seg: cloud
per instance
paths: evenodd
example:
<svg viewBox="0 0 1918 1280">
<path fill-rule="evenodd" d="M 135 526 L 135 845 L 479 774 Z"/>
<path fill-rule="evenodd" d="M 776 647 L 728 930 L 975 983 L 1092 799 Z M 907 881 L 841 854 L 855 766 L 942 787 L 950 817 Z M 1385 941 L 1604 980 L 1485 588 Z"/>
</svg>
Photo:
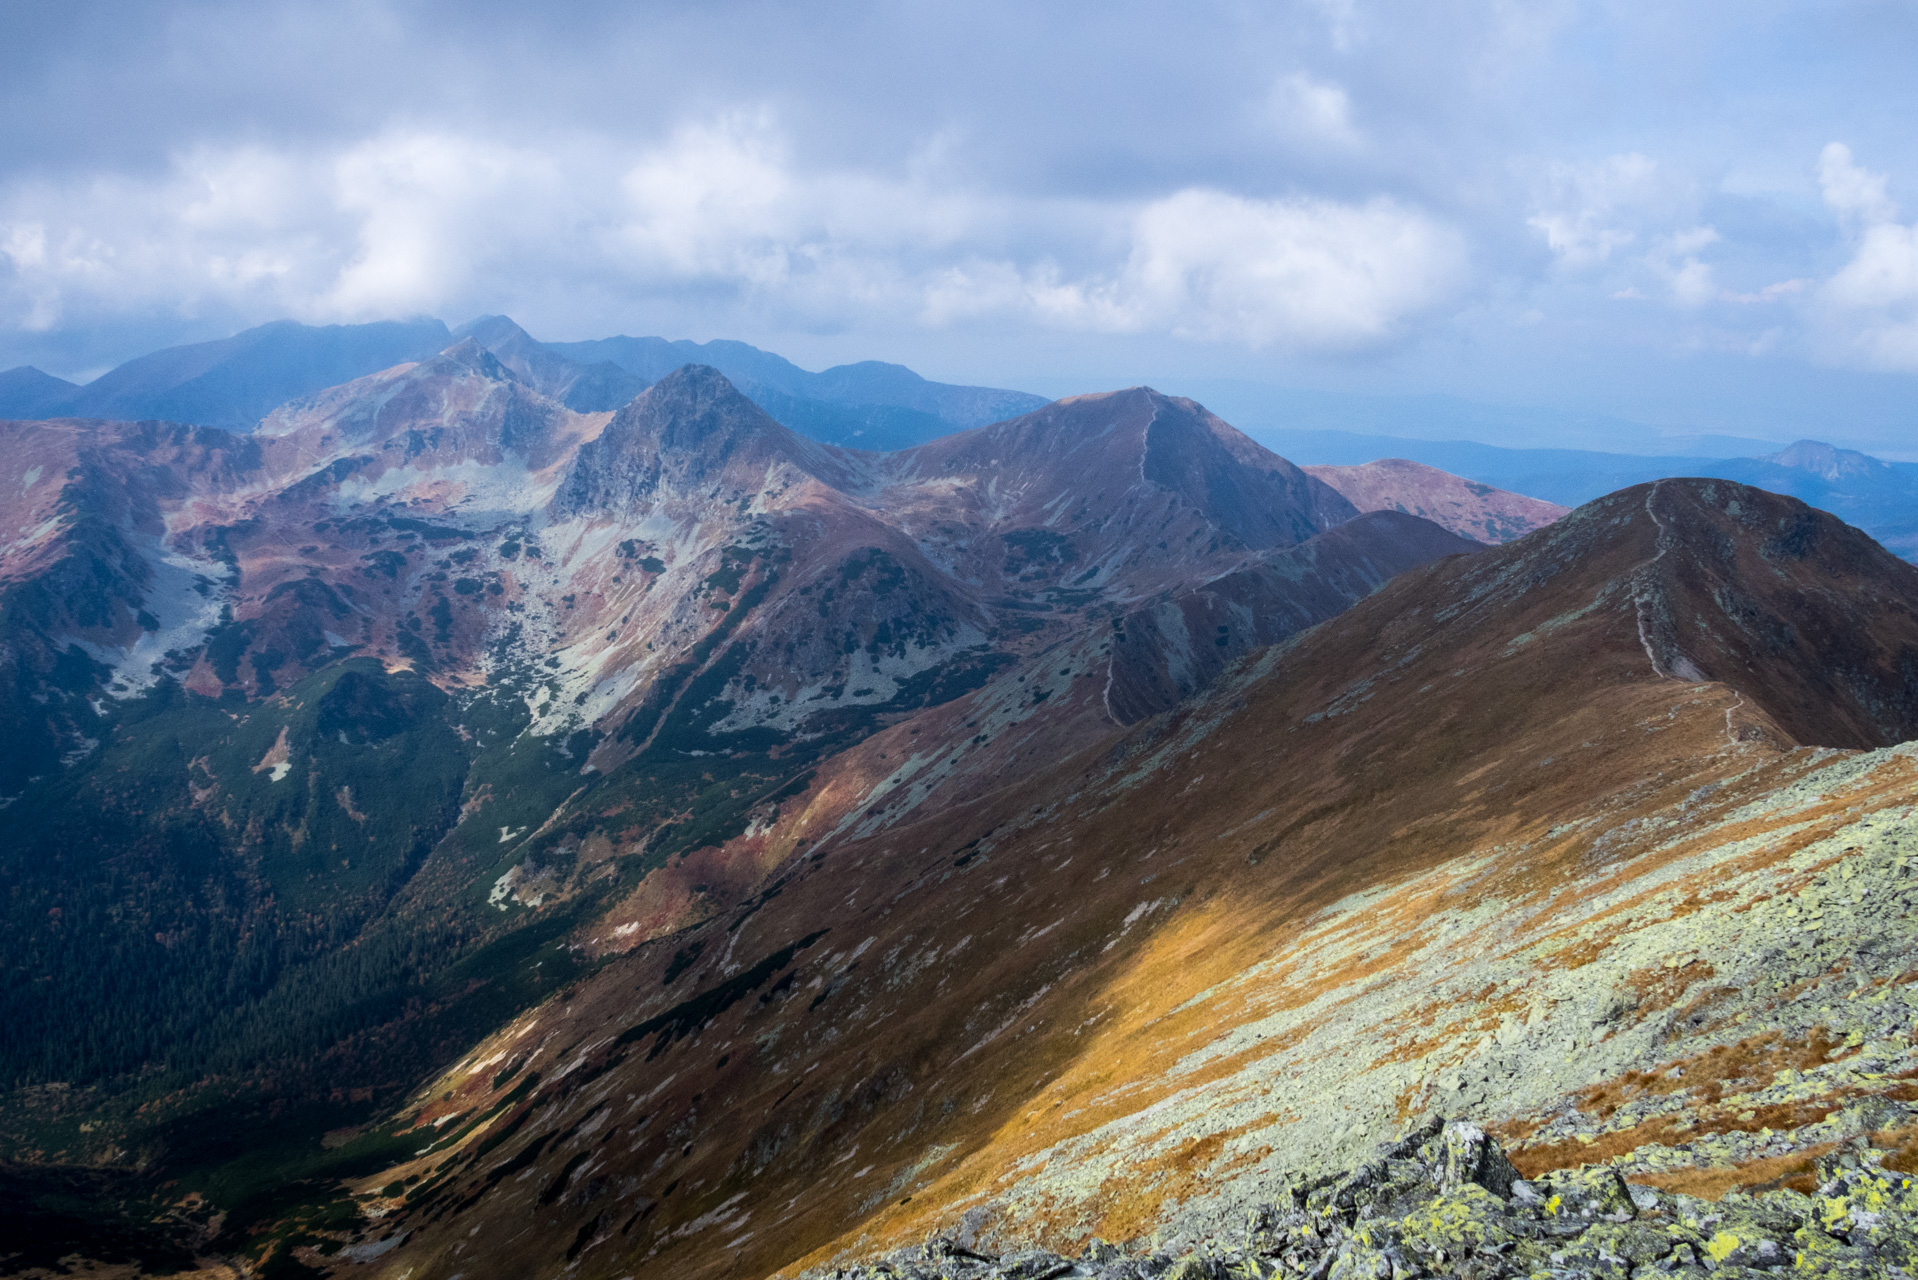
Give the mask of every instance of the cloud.
<svg viewBox="0 0 1918 1280">
<path fill-rule="evenodd" d="M 1848 230 L 1853 253 L 1849 261 L 1823 283 L 1818 299 L 1834 339 L 1877 368 L 1918 371 L 1918 225 L 1897 222 L 1898 209 L 1888 196 L 1888 176 L 1855 165 L 1850 148 L 1834 141 L 1822 150 L 1817 172 L 1825 203 Z"/>
<path fill-rule="evenodd" d="M 1700 251 L 1720 240 L 1720 234 L 1712 227 L 1702 225 L 1669 236 L 1645 261 L 1666 280 L 1673 302 L 1680 307 L 1697 308 L 1719 299 L 1722 292 L 1717 283 L 1712 268 L 1697 256 Z"/>
<path fill-rule="evenodd" d="M 1854 164 L 1851 149 L 1840 142 L 1830 142 L 1821 151 L 1817 171 L 1824 202 L 1833 212 L 1850 221 L 1868 226 L 1892 221 L 1896 215 L 1896 208 L 1887 195 L 1887 175 L 1872 173 Z"/>
<path fill-rule="evenodd" d="M 1112 285 L 1085 290 L 1085 312 L 1101 324 L 1125 330 L 1163 328 L 1184 336 L 1265 346 L 1335 350 L 1365 347 L 1392 339 L 1406 320 L 1448 299 L 1464 275 L 1466 253 L 1460 236 L 1428 216 L 1383 198 L 1356 205 L 1309 199 L 1260 201 L 1209 190 L 1187 190 L 1147 206 L 1137 218 L 1134 246 L 1122 273 Z"/>
<path fill-rule="evenodd" d="M 1175 24 L 1142 0 L 1087 5 L 783 6 L 762 0 L 532 7 L 482 0 L 454 9 L 426 0 L 74 0 L 12 24 L 0 60 L 0 365 L 30 362 L 73 376 L 168 342 L 212 337 L 283 315 L 313 321 L 505 312 L 554 339 L 623 331 L 745 338 L 815 364 L 881 356 L 959 379 L 1067 387 L 1202 369 L 1242 378 L 1375 378 L 1402 387 L 1551 404 L 1564 379 L 1598 387 L 1694 386 L 1692 352 L 1765 349 L 1772 364 L 1909 367 L 1911 214 L 1891 207 L 1918 151 L 1893 125 L 1918 110 L 1918 84 L 1894 55 L 1918 29 L 1879 4 L 1836 23 L 1801 5 L 1773 6 L 1736 24 L 1718 13 L 1585 0 L 1383 8 L 1372 0 L 1190 5 Z M 1724 101 L 1742 118 L 1818 130 L 1811 139 L 1727 123 Z M 1839 149 L 1810 167 L 1826 138 L 1845 138 L 1872 167 Z"/>
<path fill-rule="evenodd" d="M 1051 262 L 1023 271 L 1016 263 L 977 261 L 947 271 L 928 294 L 929 318 L 938 323 L 984 316 L 1030 316 L 1050 328 L 1112 334 L 1164 333 L 1196 341 L 1296 351 L 1339 352 L 1371 348 L 1398 338 L 1409 321 L 1453 299 L 1468 275 L 1464 237 L 1430 216 L 1381 197 L 1358 205 L 1307 199 L 1258 200 L 1206 189 L 1189 189 L 1144 205 L 1131 220 L 1130 249 L 1121 265 L 1106 273 L 1071 279 Z"/>
<path fill-rule="evenodd" d="M 588 139 L 531 148 L 442 131 L 390 131 L 333 151 L 195 150 L 146 183 L 110 177 L 70 186 L 17 186 L 0 196 L 0 301 L 20 323 L 45 327 L 132 304 L 265 311 L 317 322 L 485 309 L 501 277 L 592 280 L 599 293 L 630 298 L 703 292 L 804 327 L 844 326 L 884 317 L 936 327 L 994 316 L 1061 330 L 1168 334 L 1195 341 L 1345 351 L 1392 339 L 1405 321 L 1443 301 L 1462 277 L 1466 253 L 1459 233 L 1399 201 L 1261 200 L 1195 187 L 1155 200 L 1062 201 L 984 194 L 942 177 L 932 161 L 890 172 L 800 168 L 767 109 L 681 126 L 656 144 L 620 152 Z"/>
<path fill-rule="evenodd" d="M 1268 102 L 1269 116 L 1283 135 L 1306 143 L 1337 148 L 1355 148 L 1364 141 L 1353 123 L 1350 96 L 1344 88 L 1335 83 L 1300 72 L 1282 77 L 1274 83 Z"/>
<path fill-rule="evenodd" d="M 1526 224 L 1541 233 L 1560 266 L 1576 269 L 1605 263 L 1613 253 L 1637 241 L 1642 224 L 1672 203 L 1671 186 L 1652 159 L 1638 152 L 1613 155 L 1600 162 L 1580 165 L 1556 164 L 1547 171 L 1543 196 Z"/>
</svg>

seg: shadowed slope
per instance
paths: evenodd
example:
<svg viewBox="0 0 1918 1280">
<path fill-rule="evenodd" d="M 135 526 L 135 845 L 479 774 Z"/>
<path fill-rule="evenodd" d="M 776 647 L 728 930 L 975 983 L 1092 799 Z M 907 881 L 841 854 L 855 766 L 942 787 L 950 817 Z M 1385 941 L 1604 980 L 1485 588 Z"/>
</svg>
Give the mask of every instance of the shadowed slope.
<svg viewBox="0 0 1918 1280">
<path fill-rule="evenodd" d="M 1129 724 L 1170 709 L 1214 678 L 1235 658 L 1253 648 L 1273 644 L 1337 614 L 1397 574 L 1440 557 L 1481 551 L 1483 545 L 1451 534 L 1429 521 L 1392 510 L 1364 514 L 1308 541 L 1116 620 L 1105 697 L 1107 711 L 1118 724 Z"/>
</svg>

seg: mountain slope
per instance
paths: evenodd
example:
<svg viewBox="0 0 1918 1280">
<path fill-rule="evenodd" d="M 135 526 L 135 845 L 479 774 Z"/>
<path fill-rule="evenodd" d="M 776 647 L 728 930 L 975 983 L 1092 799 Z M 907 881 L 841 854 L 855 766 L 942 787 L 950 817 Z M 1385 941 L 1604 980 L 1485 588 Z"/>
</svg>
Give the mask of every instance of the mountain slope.
<svg viewBox="0 0 1918 1280">
<path fill-rule="evenodd" d="M 594 412 L 618 409 L 657 379 L 642 378 L 609 361 L 582 364 L 535 340 L 506 316 L 486 316 L 460 327 L 452 333 L 455 339 L 471 338 L 494 354 L 508 368 L 543 395 L 579 412 Z"/>
<path fill-rule="evenodd" d="M 1335 620 L 1245 660 L 1175 713 L 1058 756 L 968 806 L 820 841 L 748 903 L 661 938 L 503 1031 L 415 1099 L 408 1116 L 454 1137 L 359 1184 L 388 1214 L 365 1238 L 392 1238 L 391 1275 L 500 1274 L 576 1263 L 578 1274 L 753 1275 L 917 1239 L 933 1229 L 1000 1244 L 1137 1237 L 1171 1221 L 1218 1224 L 1287 1168 L 1308 1174 L 1440 1106 L 1548 1117 L 1675 1054 L 1746 1042 L 1738 1022 L 1695 1017 L 1701 982 L 1781 964 L 1816 982 L 1830 947 L 1767 949 L 1772 931 L 1729 932 L 1750 900 L 1830 862 L 1852 828 L 1913 800 L 1908 748 L 1877 757 L 1798 749 L 1798 742 L 1855 751 L 1911 734 L 1909 657 L 1918 641 L 1918 574 L 1854 530 L 1792 501 L 1727 483 L 1669 482 L 1611 496 L 1512 544 L 1405 573 Z M 1833 1059 L 1776 987 L 1750 985 L 1757 1052 L 1807 1066 Z M 1815 623 L 1854 656 L 1844 672 L 1805 671 L 1762 642 Z M 1664 959 L 1686 935 L 1653 925 L 1688 911 L 1727 948 L 1694 974 Z M 1519 1159 L 1576 1164 L 1582 1145 L 1568 1138 Z M 1734 862 L 1748 879 L 1722 908 L 1710 886 Z M 1878 836 L 1850 848 L 1895 873 Z M 1527 1014 L 1528 981 L 1555 995 Z M 1866 590 L 1823 591 L 1833 570 Z"/>
<path fill-rule="evenodd" d="M 1242 653 L 1279 642 L 1338 613 L 1403 571 L 1442 557 L 1480 551 L 1481 545 L 1398 511 L 1376 511 L 1358 517 L 1304 543 L 1116 619 L 1104 699 L 1108 714 L 1118 723 L 1128 725 L 1170 709 L 1205 686 Z"/>
<path fill-rule="evenodd" d="M 272 322 L 221 340 L 166 349 L 123 363 L 43 412 L 71 417 L 132 420 L 159 419 L 247 430 L 282 402 L 401 363 L 421 359 L 446 345 L 446 326 L 435 320 L 312 327 L 289 321 Z"/>
<path fill-rule="evenodd" d="M 1313 466 L 1304 469 L 1338 491 L 1362 511 L 1395 510 L 1429 519 L 1457 535 L 1488 543 L 1505 542 L 1539 528 L 1566 514 L 1568 508 L 1500 490 L 1404 459 L 1386 458 L 1359 466 Z"/>
<path fill-rule="evenodd" d="M 29 366 L 20 366 L 0 373 L 0 419 L 27 419 L 43 417 L 80 390 L 78 386 Z"/>
<path fill-rule="evenodd" d="M 1269 567 L 1265 604 L 1295 621 L 1324 616 L 1377 586 L 1385 569 L 1449 553 L 1458 543 L 1410 516 L 1366 521 L 1361 556 L 1324 554 L 1352 509 L 1333 493 L 1191 404 L 1140 390 L 1088 397 L 892 456 L 839 449 L 787 430 L 709 367 L 680 367 L 613 413 L 568 409 L 470 334 L 436 354 L 280 405 L 254 432 L 79 420 L 7 424 L 0 618 L 7 630 L 4 881 L 6 993 L 0 1137 L 9 1156 L 134 1164 L 197 1189 L 226 1216 L 221 1248 L 266 1249 L 293 1183 L 323 1188 L 408 1141 L 377 1121 L 399 1096 L 514 1015 L 620 954 L 733 909 L 816 846 L 950 814 L 1109 734 L 1110 621 L 1164 591 Z M 317 1148 L 318 1134 L 372 1124 L 362 1138 Z"/>
</svg>

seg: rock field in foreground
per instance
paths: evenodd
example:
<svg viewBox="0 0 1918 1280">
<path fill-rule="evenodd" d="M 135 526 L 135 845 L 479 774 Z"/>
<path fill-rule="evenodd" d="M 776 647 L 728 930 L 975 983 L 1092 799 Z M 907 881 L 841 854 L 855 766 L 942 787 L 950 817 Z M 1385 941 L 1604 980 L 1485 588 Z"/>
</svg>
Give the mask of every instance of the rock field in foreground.
<svg viewBox="0 0 1918 1280">
<path fill-rule="evenodd" d="M 1522 1179 L 1493 1138 L 1469 1123 L 1432 1120 L 1352 1173 L 1296 1185 L 1284 1204 L 1257 1207 L 1237 1237 L 1166 1243 L 1155 1239 L 1118 1246 L 1095 1240 L 1076 1260 L 1038 1249 L 992 1256 L 943 1237 L 863 1264 L 810 1273 L 809 1280 L 1058 1280 L 1095 1276 L 1109 1280 L 1262 1280 L 1303 1275 L 1318 1280 L 1405 1280 L 1425 1276 L 1595 1278 L 1771 1275 L 1786 1271 L 1829 1276 L 1918 1276 L 1918 1182 L 1884 1165 L 1886 1155 L 1860 1138 L 1819 1159 L 1815 1194 L 1778 1189 L 1754 1196 L 1734 1192 L 1715 1202 L 1626 1183 L 1614 1169 L 1593 1165 Z"/>
</svg>

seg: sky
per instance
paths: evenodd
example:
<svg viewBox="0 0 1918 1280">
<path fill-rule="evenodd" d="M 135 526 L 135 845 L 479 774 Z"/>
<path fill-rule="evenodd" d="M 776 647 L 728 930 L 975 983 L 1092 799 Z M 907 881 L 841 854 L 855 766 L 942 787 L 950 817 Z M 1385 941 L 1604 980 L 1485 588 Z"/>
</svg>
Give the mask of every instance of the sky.
<svg viewBox="0 0 1918 1280">
<path fill-rule="evenodd" d="M 131 2 L 7 0 L 0 91 L 0 368 L 26 363 L 81 381 L 130 356 L 284 317 L 315 323 L 505 313 L 549 341 L 636 334 L 746 340 L 813 368 L 861 359 L 897 360 L 935 378 L 1060 394 L 1140 383 L 1428 397 L 1540 409 L 1539 444 L 1567 414 L 1611 415 L 1665 432 L 1822 439 L 1918 456 L 1918 0 L 1710 3 L 1303 0 L 1298 3 L 665 3 Z"/>
</svg>

